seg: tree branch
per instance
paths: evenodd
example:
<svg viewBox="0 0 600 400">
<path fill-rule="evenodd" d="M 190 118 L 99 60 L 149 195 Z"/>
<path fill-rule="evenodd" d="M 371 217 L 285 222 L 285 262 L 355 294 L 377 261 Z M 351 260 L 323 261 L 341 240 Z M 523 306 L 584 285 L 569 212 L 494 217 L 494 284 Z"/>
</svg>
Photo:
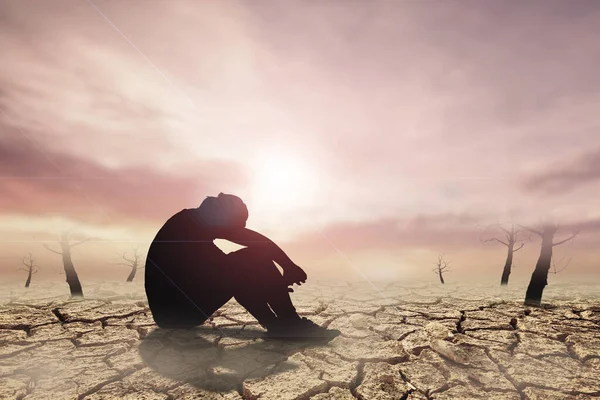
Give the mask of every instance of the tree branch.
<svg viewBox="0 0 600 400">
<path fill-rule="evenodd" d="M 71 248 L 81 244 L 87 242 L 91 240 L 91 238 L 86 238 L 88 239 L 81 240 L 73 243 L 71 244 L 70 242 L 69 247 Z"/>
<path fill-rule="evenodd" d="M 479 238 L 482 243 L 484 243 L 492 241 L 499 241 L 499 239 L 495 238 L 485 239 L 485 241 L 482 237 L 482 234 L 489 229 L 495 228 L 496 227 L 508 233 L 508 231 L 503 227 L 499 224 L 493 224 L 491 225 L 487 225 L 485 228 L 484 232 L 480 233 Z M 500 242 L 503 243 L 504 245 L 504 242 Z"/>
<path fill-rule="evenodd" d="M 25 257 L 22 258 L 22 262 L 25 266 L 30 267 L 30 268 L 34 266 L 35 259 L 33 257 L 31 251 L 29 254 L 29 258 L 28 263 L 26 260 L 28 259 Z"/>
<path fill-rule="evenodd" d="M 577 232 L 575 232 L 569 237 L 561 241 L 552 244 L 553 247 L 564 243 L 573 239 L 579 234 L 578 230 Z"/>
<path fill-rule="evenodd" d="M 437 271 L 440 272 L 448 271 L 450 262 L 443 260 L 443 257 L 440 257 L 437 266 Z"/>
<path fill-rule="evenodd" d="M 43 246 L 48 250 L 57 254 L 62 255 L 62 252 L 54 251 L 56 250 L 51 249 L 48 245 L 44 244 Z"/>
<path fill-rule="evenodd" d="M 135 263 L 135 260 L 130 259 L 126 257 L 126 253 L 122 255 L 122 258 L 130 263 Z"/>
<path fill-rule="evenodd" d="M 130 263 L 119 262 L 121 263 L 116 263 L 116 265 L 120 265 L 130 267 L 133 265 Z"/>
<path fill-rule="evenodd" d="M 448 262 L 443 259 L 445 257 L 442 255 L 438 255 L 438 260 L 436 264 L 435 262 L 436 267 L 432 271 L 432 272 L 437 274 L 441 274 L 442 272 L 449 271 L 449 266 L 450 262 Z M 143 269 L 145 267 L 139 267 L 139 269 Z"/>
<path fill-rule="evenodd" d="M 512 234 L 510 233 L 512 232 L 503 227 L 499 225 L 499 229 L 500 229 L 506 233 L 508 235 Z"/>
<path fill-rule="evenodd" d="M 524 247 L 525 243 L 521 243 L 521 245 L 517 248 L 513 250 L 513 253 L 518 251 L 519 250 Z"/>
<path fill-rule="evenodd" d="M 569 260 L 562 268 L 557 270 L 556 265 L 556 264 L 553 260 L 552 262 L 552 266 L 554 270 L 553 273 L 556 274 L 561 272 L 566 269 L 568 265 L 569 265 L 572 259 L 573 258 L 569 258 Z M 562 256 L 561 261 L 565 258 L 563 257 Z"/>
<path fill-rule="evenodd" d="M 515 238 L 519 233 L 523 232 L 524 231 L 520 229 L 518 229 L 514 231 Z"/>
<path fill-rule="evenodd" d="M 509 246 L 509 244 L 497 238 L 491 238 L 483 241 L 485 242 L 496 241 L 500 243 L 506 245 L 504 246 Z"/>
</svg>

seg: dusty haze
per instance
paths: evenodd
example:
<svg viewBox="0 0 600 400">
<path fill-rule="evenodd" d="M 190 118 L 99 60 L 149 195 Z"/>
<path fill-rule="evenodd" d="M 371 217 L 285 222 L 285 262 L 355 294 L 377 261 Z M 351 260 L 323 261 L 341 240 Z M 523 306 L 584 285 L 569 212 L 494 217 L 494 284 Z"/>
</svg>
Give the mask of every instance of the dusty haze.
<svg viewBox="0 0 600 400">
<path fill-rule="evenodd" d="M 498 244 L 480 242 L 485 226 L 495 223 L 537 224 L 548 219 L 562 224 L 557 241 L 575 229 L 584 229 L 575 240 L 555 248 L 557 264 L 571 262 L 561 274 L 593 280 L 600 278 L 600 113 L 600 81 L 596 76 L 600 58 L 600 5 L 595 1 L 545 1 L 345 2 L 207 2 L 28 1 L 0 0 L 0 275 L 3 280 L 21 279 L 20 259 L 31 250 L 41 270 L 33 279 L 60 279 L 61 258 L 43 248 L 66 226 L 95 239 L 73 249 L 73 259 L 82 280 L 126 278 L 117 253 L 139 246 L 142 254 L 165 219 L 181 209 L 195 207 L 208 195 L 231 192 L 246 200 L 250 213 L 248 226 L 273 238 L 311 277 L 366 276 L 376 279 L 437 279 L 431 272 L 437 253 L 445 253 L 454 268 L 447 281 L 469 278 L 499 279 L 507 248 Z M 531 273 L 539 251 L 539 238 L 516 254 L 513 278 L 526 279 Z"/>
</svg>

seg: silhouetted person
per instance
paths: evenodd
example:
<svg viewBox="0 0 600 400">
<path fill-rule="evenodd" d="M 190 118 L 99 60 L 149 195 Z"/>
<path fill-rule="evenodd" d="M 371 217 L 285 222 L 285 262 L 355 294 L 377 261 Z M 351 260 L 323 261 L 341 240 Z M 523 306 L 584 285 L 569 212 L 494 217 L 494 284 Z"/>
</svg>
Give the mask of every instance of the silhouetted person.
<svg viewBox="0 0 600 400">
<path fill-rule="evenodd" d="M 158 326 L 162 328 L 189 328 L 202 324 L 217 310 L 233 297 L 255 317 L 271 336 L 325 336 L 328 331 L 305 318 L 299 317 L 290 299 L 288 285 L 304 283 L 308 276 L 276 244 L 266 237 L 245 227 L 248 216 L 247 207 L 239 197 L 221 193 L 216 197 L 207 197 L 198 208 L 182 210 L 170 218 L 159 231 L 151 245 L 147 256 L 145 274 L 145 287 L 151 311 Z M 226 254 L 212 242 L 216 239 L 224 239 L 248 247 Z M 284 271 L 283 276 L 273 261 L 280 265 Z"/>
</svg>

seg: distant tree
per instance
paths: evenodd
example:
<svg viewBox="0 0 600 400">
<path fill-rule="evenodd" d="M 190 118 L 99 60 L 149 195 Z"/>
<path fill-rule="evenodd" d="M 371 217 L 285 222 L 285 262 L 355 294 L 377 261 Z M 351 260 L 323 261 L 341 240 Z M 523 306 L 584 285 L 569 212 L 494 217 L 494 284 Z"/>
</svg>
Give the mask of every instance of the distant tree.
<svg viewBox="0 0 600 400">
<path fill-rule="evenodd" d="M 126 252 L 120 256 L 126 261 L 118 264 L 128 266 L 131 270 L 125 282 L 132 282 L 135 276 L 138 269 L 143 269 L 144 267 L 139 267 L 140 261 L 138 252 L 138 248 L 136 247 L 131 258 L 128 258 Z"/>
<path fill-rule="evenodd" d="M 22 260 L 22 262 L 25 267 L 18 268 L 28 273 L 28 276 L 26 281 L 25 286 L 27 289 L 30 285 L 32 275 L 38 272 L 38 267 L 34 264 L 35 260 L 34 258 L 33 258 L 31 253 L 29 253 L 29 258 L 28 260 L 25 256 Z"/>
<path fill-rule="evenodd" d="M 449 262 L 445 261 L 443 255 L 438 255 L 438 259 L 436 263 L 436 268 L 433 269 L 433 272 L 438 275 L 440 280 L 441 284 L 445 284 L 445 282 L 443 278 L 443 273 L 445 272 L 449 272 Z"/>
<path fill-rule="evenodd" d="M 510 231 L 507 229 L 499 225 L 496 226 L 505 233 L 505 237 L 501 239 L 496 237 L 483 240 L 483 242 L 496 242 L 507 246 L 507 256 L 501 278 L 501 285 L 503 286 L 508 284 L 510 274 L 512 269 L 513 261 L 513 254 L 519 250 L 522 249 L 526 242 L 525 240 L 519 240 L 518 237 L 522 230 L 515 230 L 515 225 L 513 224 Z M 528 241 L 530 241 L 529 237 Z"/>
<path fill-rule="evenodd" d="M 83 293 L 81 284 L 71 258 L 71 249 L 76 246 L 86 242 L 90 240 L 90 238 L 85 239 L 74 242 L 72 242 L 72 230 L 68 230 L 62 232 L 58 241 L 62 251 L 57 251 L 44 244 L 45 248 L 52 252 L 62 256 L 64 269 L 66 277 L 66 281 L 69 285 L 71 296 L 79 296 L 83 297 Z"/>
<path fill-rule="evenodd" d="M 574 231 L 570 236 L 563 240 L 554 243 L 554 236 L 560 226 L 554 224 L 545 224 L 540 230 L 522 226 L 521 227 L 531 232 L 536 234 L 542 238 L 540 255 L 537 262 L 527 290 L 524 303 L 525 305 L 538 306 L 541 304 L 542 294 L 545 287 L 548 284 L 547 279 L 552 263 L 552 257 L 553 247 L 560 245 L 574 239 L 578 235 L 579 231 Z"/>
</svg>

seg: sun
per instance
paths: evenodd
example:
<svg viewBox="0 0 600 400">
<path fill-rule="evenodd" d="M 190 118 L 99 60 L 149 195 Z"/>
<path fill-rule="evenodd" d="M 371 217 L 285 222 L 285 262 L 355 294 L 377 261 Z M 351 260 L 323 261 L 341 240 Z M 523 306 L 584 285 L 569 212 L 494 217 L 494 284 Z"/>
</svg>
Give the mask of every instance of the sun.
<svg viewBox="0 0 600 400">
<path fill-rule="evenodd" d="M 255 163 L 253 181 L 253 192 L 252 197 L 255 208 L 267 209 L 273 211 L 293 210 L 306 205 L 314 198 L 318 181 L 318 177 L 310 163 L 292 155 L 271 155 Z"/>
</svg>

